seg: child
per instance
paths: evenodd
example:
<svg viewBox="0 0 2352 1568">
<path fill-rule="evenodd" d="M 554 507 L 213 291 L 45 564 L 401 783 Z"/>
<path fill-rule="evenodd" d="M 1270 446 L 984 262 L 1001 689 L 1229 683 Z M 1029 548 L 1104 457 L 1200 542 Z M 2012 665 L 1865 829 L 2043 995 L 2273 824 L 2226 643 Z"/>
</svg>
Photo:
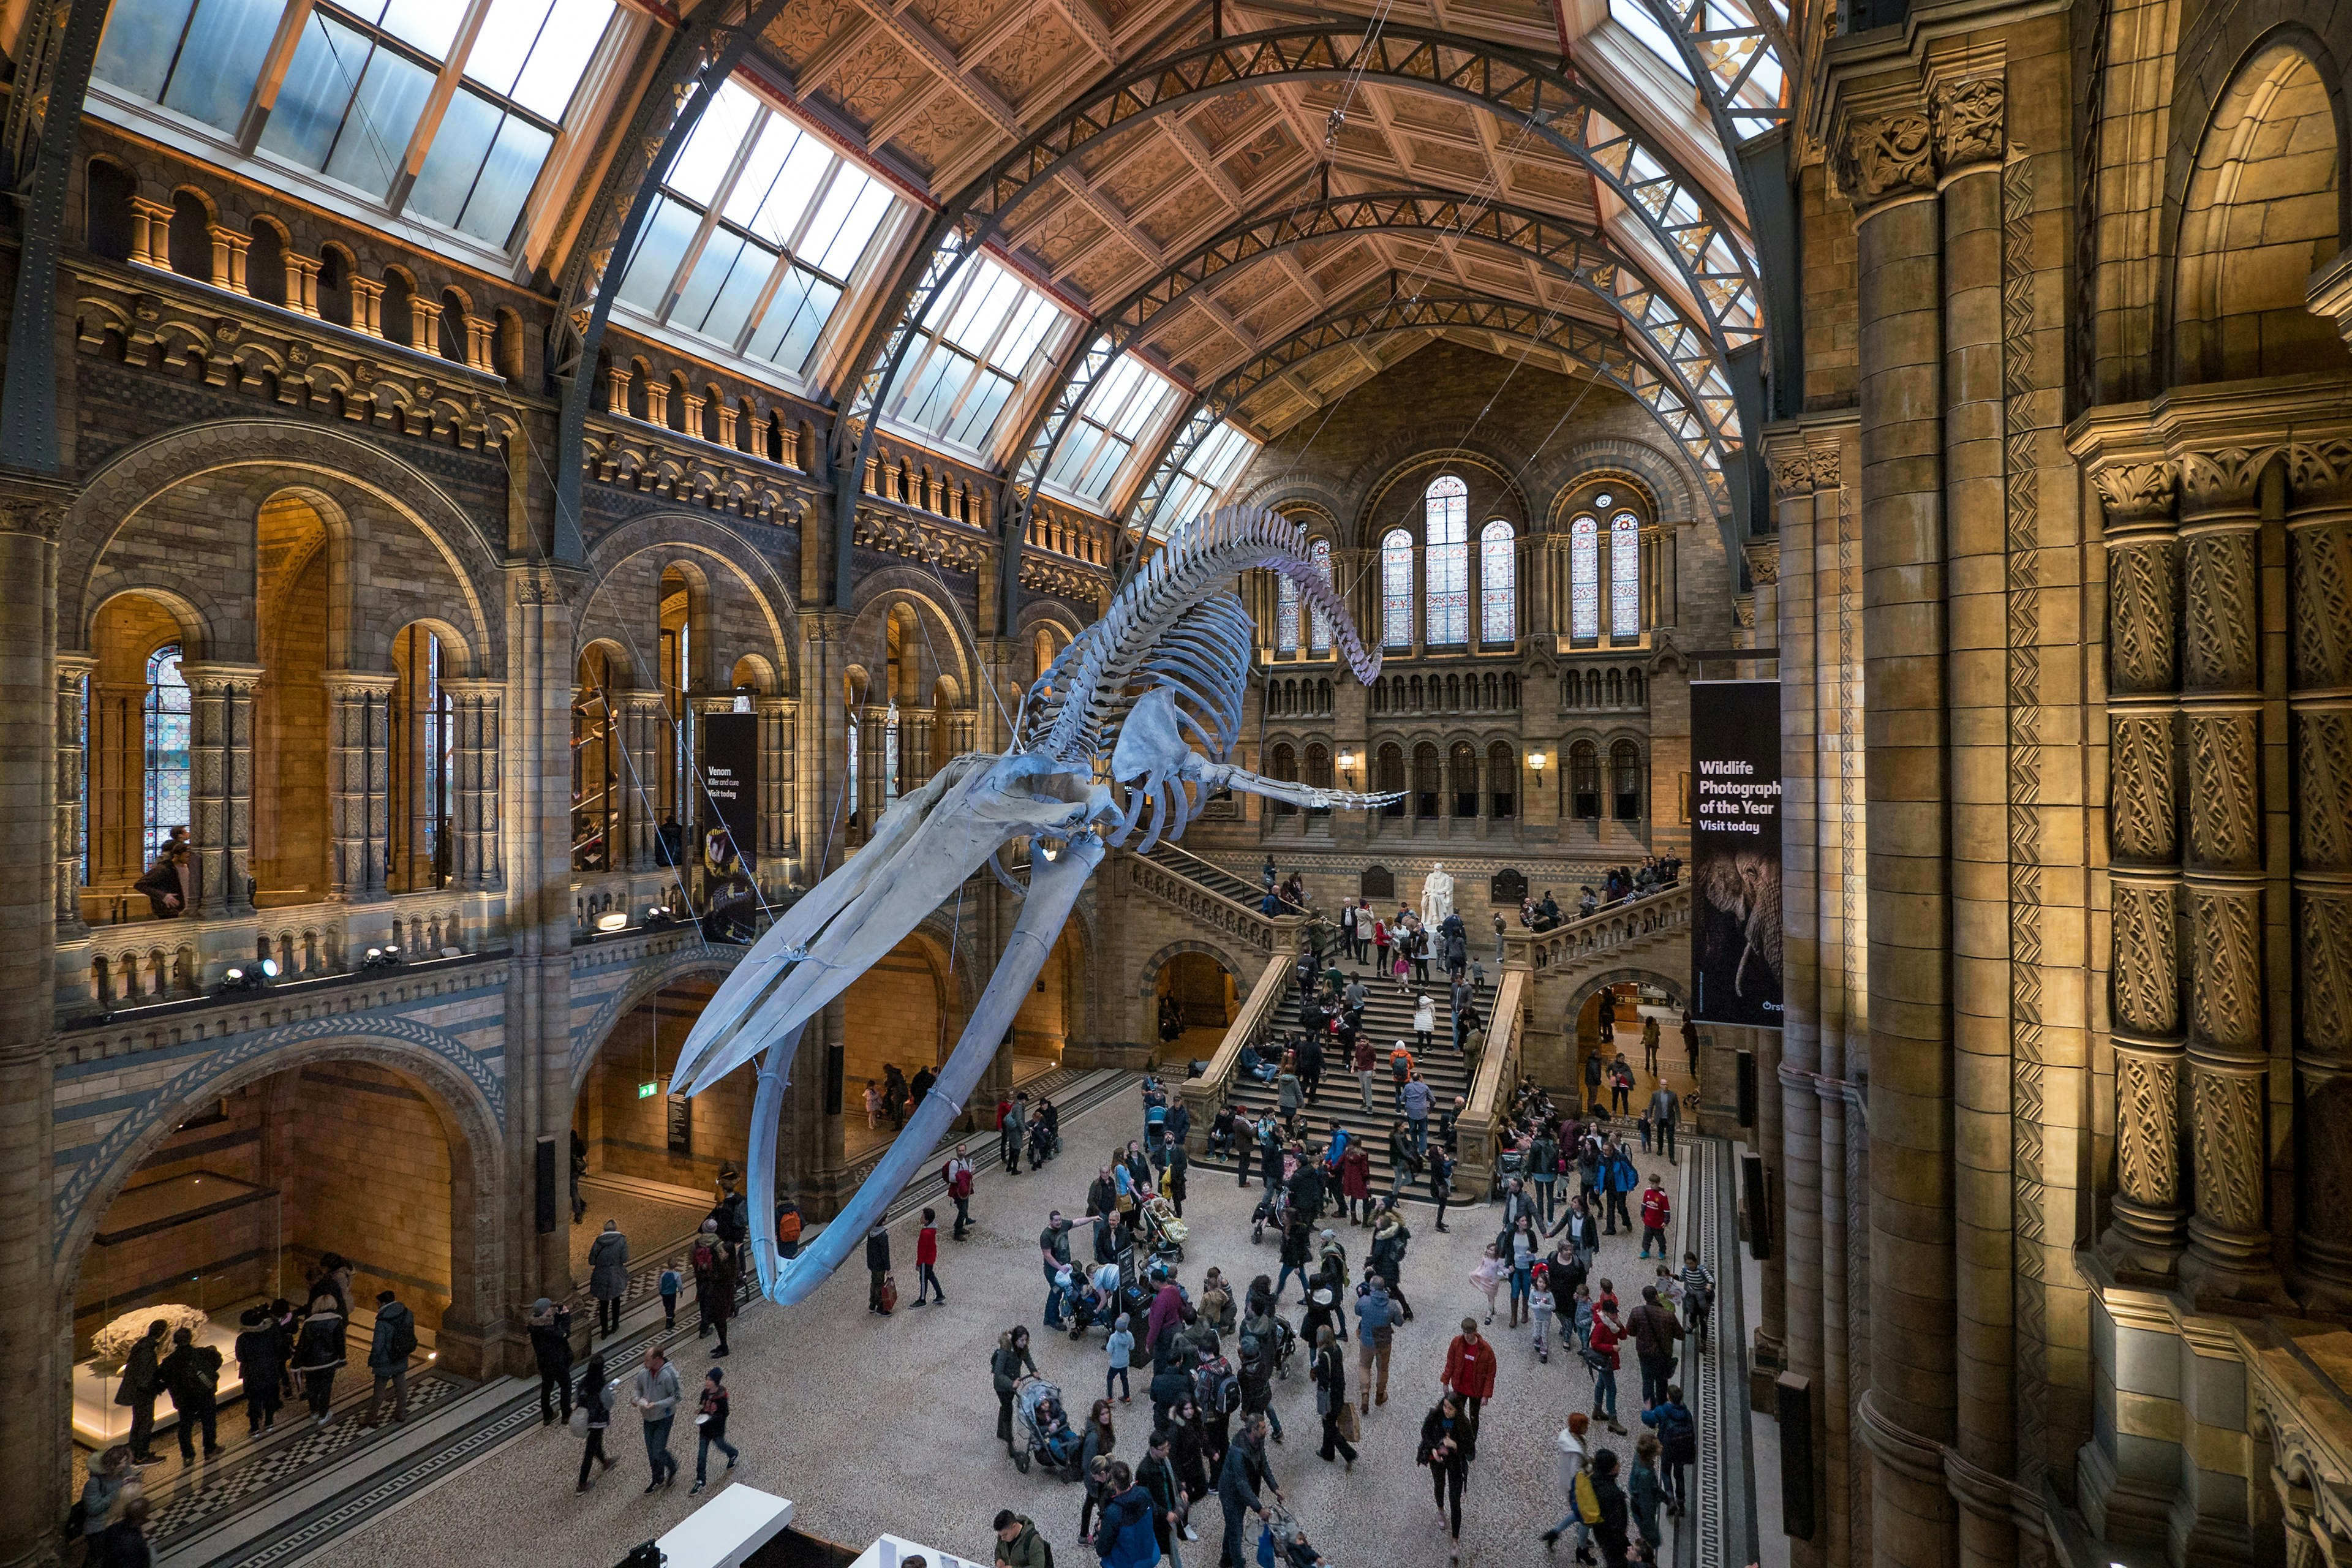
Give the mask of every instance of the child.
<svg viewBox="0 0 2352 1568">
<path fill-rule="evenodd" d="M 689 1495 L 701 1491 L 706 1484 L 708 1454 L 714 1446 L 728 1455 L 728 1468 L 732 1470 L 740 1458 L 740 1450 L 725 1439 L 730 1401 L 720 1369 L 711 1368 L 700 1391 L 697 1424 L 697 1478 Z"/>
<path fill-rule="evenodd" d="M 1659 1258 L 1670 1258 L 1665 1242 L 1665 1227 L 1670 1223 L 1671 1205 L 1659 1173 L 1653 1172 L 1641 1198 L 1643 1237 L 1641 1257 L 1648 1259 L 1653 1243 L 1657 1246 Z"/>
<path fill-rule="evenodd" d="M 1575 1289 L 1572 1307 L 1575 1329 L 1580 1351 L 1590 1348 L 1594 1306 L 1590 1284 L 1580 1282 Z"/>
<path fill-rule="evenodd" d="M 1109 1397 L 1114 1385 L 1118 1387 L 1120 1403 L 1131 1403 L 1129 1370 L 1135 1342 L 1128 1315 L 1120 1314 L 1107 1342 L 1108 1367 L 1106 1377 L 1106 1398 Z"/>
<path fill-rule="evenodd" d="M 921 1212 L 921 1223 L 917 1240 L 917 1260 L 919 1274 L 918 1300 L 912 1305 L 919 1307 L 925 1305 L 927 1292 L 940 1304 L 945 1304 L 944 1293 L 938 1280 L 935 1268 L 938 1253 L 938 1244 L 935 1209 L 926 1206 Z"/>
<path fill-rule="evenodd" d="M 1508 1272 L 1508 1266 L 1502 1261 L 1496 1244 L 1489 1242 L 1485 1247 L 1482 1258 L 1470 1273 L 1470 1278 L 1485 1296 L 1487 1305 L 1485 1321 L 1491 1325 L 1497 1289 Z"/>
<path fill-rule="evenodd" d="M 666 1330 L 674 1330 L 676 1326 L 677 1305 L 682 1283 L 681 1277 L 674 1268 L 665 1267 L 658 1279 L 658 1289 L 664 1311 Z"/>
<path fill-rule="evenodd" d="M 1645 1432 L 1636 1441 L 1634 1460 L 1628 1489 L 1630 1509 L 1648 1560 L 1655 1563 L 1663 1538 L 1658 1521 L 1658 1510 L 1662 1496 L 1659 1476 L 1660 1439 Z"/>
<path fill-rule="evenodd" d="M 1556 1303 L 1550 1289 L 1549 1268 L 1540 1262 L 1533 1268 L 1529 1309 L 1533 1342 L 1540 1362 L 1549 1363 L 1549 1342 Z"/>
<path fill-rule="evenodd" d="M 1651 1150 L 1652 1121 L 1648 1113 L 1645 1110 L 1637 1120 L 1637 1129 L 1642 1151 L 1648 1153 Z"/>
<path fill-rule="evenodd" d="M 869 1081 L 864 1091 L 864 1101 L 869 1131 L 877 1129 L 881 1103 L 880 1094 L 877 1086 Z"/>
</svg>

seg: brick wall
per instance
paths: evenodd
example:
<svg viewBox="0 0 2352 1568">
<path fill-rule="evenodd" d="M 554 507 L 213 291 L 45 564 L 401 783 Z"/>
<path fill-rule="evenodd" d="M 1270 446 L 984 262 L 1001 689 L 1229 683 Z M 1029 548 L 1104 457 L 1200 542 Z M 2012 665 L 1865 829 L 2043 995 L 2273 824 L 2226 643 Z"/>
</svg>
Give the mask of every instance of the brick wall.
<svg viewBox="0 0 2352 1568">
<path fill-rule="evenodd" d="M 324 894 L 331 883 L 328 770 L 330 734 L 324 679 L 328 637 L 328 562 L 323 524 L 309 505 L 283 497 L 262 509 L 258 579 L 261 615 L 261 659 L 267 670 L 254 698 L 253 873 L 265 904 L 300 902 Z"/>
<path fill-rule="evenodd" d="M 429 1327 L 449 1302 L 451 1269 L 450 1152 L 436 1112 L 424 1095 L 401 1075 L 369 1063 L 340 1060 L 270 1079 L 265 1167 L 283 1191 L 289 1285 L 302 1279 L 295 1259 L 307 1265 L 327 1251 L 338 1251 L 355 1264 L 354 1303 L 371 1303 L 379 1289 L 394 1288 Z"/>
<path fill-rule="evenodd" d="M 880 1081 L 885 1066 L 895 1063 L 909 1079 L 919 1067 L 939 1065 L 952 1040 L 942 1042 L 940 984 L 930 957 L 916 939 L 904 941 L 856 983 L 845 997 L 845 1106 L 857 1104 L 865 1081 Z"/>
</svg>

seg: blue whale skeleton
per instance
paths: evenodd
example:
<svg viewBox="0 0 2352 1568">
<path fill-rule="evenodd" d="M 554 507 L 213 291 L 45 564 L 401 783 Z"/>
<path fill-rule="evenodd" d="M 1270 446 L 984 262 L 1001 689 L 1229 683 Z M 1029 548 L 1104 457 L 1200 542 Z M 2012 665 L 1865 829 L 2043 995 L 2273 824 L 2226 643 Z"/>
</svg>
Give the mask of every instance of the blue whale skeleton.
<svg viewBox="0 0 2352 1568">
<path fill-rule="evenodd" d="M 763 1295 L 789 1306 L 817 1289 L 877 1221 L 961 1112 L 1096 867 L 1139 830 L 1139 853 L 1180 836 L 1212 795 L 1228 787 L 1312 808 L 1373 807 L 1398 797 L 1320 789 L 1265 777 L 1227 763 L 1241 724 L 1253 647 L 1254 621 L 1230 583 L 1252 567 L 1278 572 L 1328 626 L 1359 680 L 1370 685 L 1381 668 L 1330 584 L 1308 557 L 1304 530 L 1261 508 L 1223 508 L 1172 539 L 1028 689 L 1013 722 L 1013 747 L 1003 755 L 961 754 L 883 814 L 869 843 L 779 917 L 716 993 L 686 1039 L 669 1088 L 696 1095 L 756 1057 L 759 1061 L 747 1166 L 752 1252 Z M 776 1147 L 791 1063 L 806 1023 L 883 956 L 984 863 L 1024 900 L 1005 951 L 930 1092 L 842 1212 L 792 1260 L 779 1258 L 774 1234 Z M 1001 848 L 1024 837 L 1037 845 L 1026 889 L 1015 885 L 996 858 Z"/>
</svg>

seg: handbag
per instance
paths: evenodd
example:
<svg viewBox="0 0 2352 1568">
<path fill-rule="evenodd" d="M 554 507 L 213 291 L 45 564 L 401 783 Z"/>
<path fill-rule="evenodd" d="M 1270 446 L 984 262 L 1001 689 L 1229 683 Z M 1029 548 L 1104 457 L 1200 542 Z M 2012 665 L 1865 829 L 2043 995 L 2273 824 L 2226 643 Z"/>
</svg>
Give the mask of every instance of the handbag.
<svg viewBox="0 0 2352 1568">
<path fill-rule="evenodd" d="M 1342 1401 L 1339 1406 L 1337 1425 L 1341 1437 L 1351 1445 L 1360 1440 L 1361 1435 L 1360 1420 L 1356 1405 L 1351 1402 Z"/>
<path fill-rule="evenodd" d="M 589 1413 L 584 1405 L 577 1405 L 573 1409 L 567 1422 L 567 1428 L 573 1437 L 584 1441 L 589 1434 Z"/>
<path fill-rule="evenodd" d="M 1317 1392 L 1317 1408 L 1318 1416 L 1328 1418 L 1332 1414 L 1332 1395 L 1328 1386 L 1318 1386 Z"/>
<path fill-rule="evenodd" d="M 886 1274 L 880 1294 L 881 1306 L 885 1312 L 895 1311 L 898 1301 L 898 1291 L 895 1282 L 895 1275 Z"/>
</svg>

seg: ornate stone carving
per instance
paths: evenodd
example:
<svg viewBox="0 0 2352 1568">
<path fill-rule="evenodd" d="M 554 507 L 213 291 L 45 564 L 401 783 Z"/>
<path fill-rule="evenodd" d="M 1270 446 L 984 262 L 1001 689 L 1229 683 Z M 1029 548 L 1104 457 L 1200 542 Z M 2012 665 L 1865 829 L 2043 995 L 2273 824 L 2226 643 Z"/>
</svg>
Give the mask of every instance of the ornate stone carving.
<svg viewBox="0 0 2352 1568">
<path fill-rule="evenodd" d="M 2295 714 L 2298 860 L 2303 867 L 2314 869 L 2352 870 L 2352 715 L 2339 708 L 2304 710 Z"/>
<path fill-rule="evenodd" d="M 2097 469 L 2094 476 L 2111 528 L 2148 521 L 2168 517 L 2172 508 L 2177 479 L 2176 468 L 2168 462 L 2107 464 Z"/>
<path fill-rule="evenodd" d="M 1777 584 L 1780 540 L 1773 536 L 1762 536 L 1746 541 L 1744 550 L 1752 580 L 1759 585 Z"/>
<path fill-rule="evenodd" d="M 2134 1033 L 2167 1037 L 2179 1029 L 2179 1016 L 2174 897 L 2171 888 L 2116 880 L 2113 889 L 2113 938 L 2115 1004 L 2118 1020 Z"/>
<path fill-rule="evenodd" d="M 1840 183 L 1858 211 L 1895 196 L 1932 193 L 1935 187 L 1934 139 L 1928 115 L 1916 109 L 1905 109 L 1883 115 L 1855 117 L 1847 121 L 1838 145 L 1836 160 Z"/>
<path fill-rule="evenodd" d="M 1842 468 L 1841 450 L 1836 445 L 1809 447 L 1808 455 L 1811 470 L 1811 484 L 1816 490 L 1836 489 L 1842 487 Z"/>
<path fill-rule="evenodd" d="M 0 533 L 28 535 L 53 542 L 57 539 L 68 510 L 67 505 L 61 500 L 44 496 L 29 497 L 0 496 Z"/>
<path fill-rule="evenodd" d="M 1941 83 L 1933 90 L 1932 110 L 1937 159 L 1947 174 L 1972 163 L 2000 160 L 2005 151 L 2005 80 L 1997 75 Z"/>
<path fill-rule="evenodd" d="M 515 604 L 524 606 L 562 603 L 560 587 L 551 573 L 531 570 L 513 574 Z"/>
<path fill-rule="evenodd" d="M 2259 868 L 2259 833 L 2257 818 L 2258 724 L 2252 712 L 2196 712 L 2189 715 L 2189 837 L 2192 862 L 2202 868 L 2252 870 Z"/>
<path fill-rule="evenodd" d="M 2294 684 L 2305 687 L 2352 686 L 2352 530 L 2338 522 L 2292 530 L 2291 536 L 2293 626 L 2294 641 Z"/>
<path fill-rule="evenodd" d="M 2175 684 L 2175 582 L 2172 548 L 2168 541 L 2115 546 L 2109 552 L 2109 634 L 2112 689 L 2126 692 L 2168 691 Z"/>
<path fill-rule="evenodd" d="M 2261 1174 L 2263 1168 L 2260 1079 L 2256 1077 L 2200 1070 L 2192 1075 L 2195 1123 L 2193 1151 L 2200 1213 L 2231 1230 L 2252 1231 L 2260 1227 L 2263 1217 Z"/>
<path fill-rule="evenodd" d="M 1772 461 L 1772 475 L 1776 494 L 1785 500 L 1811 494 L 1813 488 L 1812 468 L 1810 452 L 1801 449 L 1784 449 L 1774 456 Z"/>
<path fill-rule="evenodd" d="M 2199 1039 L 2240 1051 L 2258 1051 L 2262 1045 L 2259 894 L 2197 887 L 2190 893 L 2192 939 L 2199 962 L 2193 966 L 2192 1026 Z"/>
<path fill-rule="evenodd" d="M 2152 1208 L 2172 1207 L 2179 1203 L 2179 1160 L 2178 1057 L 2157 1058 L 2120 1049 L 2116 1053 L 2116 1138 L 2118 1186 L 2126 1196 Z"/>
<path fill-rule="evenodd" d="M 2276 448 L 2232 447 L 2187 454 L 2180 462 L 2183 520 L 2217 512 L 2251 511 L 2254 504 L 2254 490 L 2263 468 Z"/>
<path fill-rule="evenodd" d="M 2187 680 L 2190 688 L 2243 691 L 2256 686 L 2256 650 L 2261 624 L 2256 603 L 2255 537 L 2252 531 L 2236 530 L 2190 538 L 2186 550 Z"/>
<path fill-rule="evenodd" d="M 2110 831 L 2114 852 L 2118 859 L 2145 864 L 2167 864 L 2178 858 L 2178 842 L 2172 788 L 2173 734 L 2168 714 L 2126 710 L 2112 715 L 2110 737 Z"/>
<path fill-rule="evenodd" d="M 2299 988 L 2303 996 L 2302 1036 L 2306 1048 L 2319 1055 L 2352 1064 L 2352 898 L 2306 893 L 2301 895 L 2298 931 Z"/>
<path fill-rule="evenodd" d="M 1756 606 L 1753 593 L 1737 595 L 1732 602 L 1736 624 L 1744 628 L 1753 628 L 1756 624 Z"/>
</svg>

